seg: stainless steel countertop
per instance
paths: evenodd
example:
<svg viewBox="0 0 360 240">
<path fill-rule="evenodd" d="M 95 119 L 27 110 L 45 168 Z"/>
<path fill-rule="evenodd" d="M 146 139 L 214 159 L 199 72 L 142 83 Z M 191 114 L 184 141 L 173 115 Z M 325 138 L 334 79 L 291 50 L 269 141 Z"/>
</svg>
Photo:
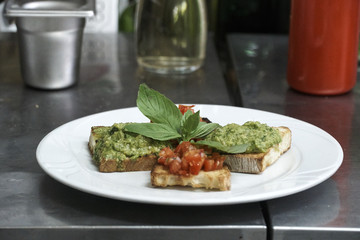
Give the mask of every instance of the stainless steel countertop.
<svg viewBox="0 0 360 240">
<path fill-rule="evenodd" d="M 290 89 L 286 82 L 286 76 L 288 41 L 287 36 L 271 35 L 254 35 L 232 34 L 227 37 L 234 69 L 233 81 L 237 83 L 240 90 L 242 103 L 244 107 L 264 110 L 278 113 L 297 118 L 315 125 L 327 131 L 337 139 L 343 148 L 345 157 L 342 166 L 330 179 L 306 191 L 290 196 L 272 200 L 266 202 L 266 209 L 268 213 L 271 236 L 276 239 L 360 239 L 360 146 L 360 74 L 358 74 L 357 84 L 353 90 L 345 95 L 329 97 L 306 95 Z"/>
<path fill-rule="evenodd" d="M 169 96 L 174 102 L 185 103 L 200 103 L 232 105 L 220 67 L 213 43 L 209 40 L 205 66 L 194 74 L 174 76 L 161 76 L 148 73 L 138 69 L 134 55 L 133 37 L 129 35 L 103 34 L 85 34 L 84 39 L 80 81 L 77 86 L 59 91 L 41 91 L 24 86 L 20 74 L 16 34 L 0 33 L 0 40 L 0 176 L 0 239 L 168 239 L 266 239 L 267 229 L 263 215 L 261 203 L 203 207 L 178 207 L 133 203 L 103 198 L 75 190 L 60 183 L 45 174 L 37 164 L 35 153 L 37 145 L 45 135 L 60 125 L 83 116 L 104 111 L 134 106 L 139 84 L 143 82 Z"/>
</svg>

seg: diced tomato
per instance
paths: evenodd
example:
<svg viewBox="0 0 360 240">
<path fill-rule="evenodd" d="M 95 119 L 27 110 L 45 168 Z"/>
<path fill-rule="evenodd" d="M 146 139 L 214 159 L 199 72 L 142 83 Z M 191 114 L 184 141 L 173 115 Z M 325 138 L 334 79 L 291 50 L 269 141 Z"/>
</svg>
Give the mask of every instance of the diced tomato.
<svg viewBox="0 0 360 240">
<path fill-rule="evenodd" d="M 181 105 L 181 103 L 178 107 L 180 111 L 183 115 L 189 110 L 193 113 L 195 112 L 193 108 L 194 107 L 196 106 L 194 105 Z M 201 122 L 205 121 L 204 122 L 208 122 L 209 120 L 206 121 L 206 120 L 204 121 L 200 116 L 200 120 Z"/>
<path fill-rule="evenodd" d="M 180 111 L 183 115 L 189 110 L 193 112 L 194 114 L 194 110 L 192 108 L 196 105 L 179 105 L 178 107 Z"/>
<path fill-rule="evenodd" d="M 201 170 L 206 156 L 201 149 L 194 149 L 189 151 L 184 154 L 183 159 L 188 162 L 189 166 L 189 172 L 194 175 L 197 175 L 200 171 Z"/>
<path fill-rule="evenodd" d="M 189 170 L 189 163 L 184 159 L 182 159 L 181 164 L 181 169 L 188 172 Z"/>
<path fill-rule="evenodd" d="M 167 164 L 166 163 L 167 158 L 165 157 L 161 157 L 161 155 L 158 159 L 158 163 L 163 165 Z"/>
<path fill-rule="evenodd" d="M 215 152 L 206 160 L 205 159 L 204 166 L 204 170 L 207 171 L 212 171 L 220 169 L 223 167 L 223 163 L 225 159 L 225 156 L 221 156 L 219 153 Z"/>
<path fill-rule="evenodd" d="M 161 150 L 159 154 L 158 163 L 163 165 L 168 166 L 170 173 L 175 174 L 182 175 L 186 176 L 190 174 L 195 175 L 199 174 L 200 170 L 209 171 L 217 170 L 222 168 L 225 157 L 216 152 L 213 152 L 209 149 L 199 149 L 194 145 L 189 142 L 183 142 L 178 145 L 174 151 L 168 147 Z"/>
<path fill-rule="evenodd" d="M 225 156 L 220 155 L 220 154 L 216 152 L 212 154 L 213 158 L 215 159 L 216 167 L 215 169 L 221 169 L 223 166 L 223 164 L 225 160 Z"/>
<path fill-rule="evenodd" d="M 217 159 L 214 163 L 213 169 L 211 170 L 217 170 L 222 168 L 223 166 L 223 162 L 218 160 Z"/>
<path fill-rule="evenodd" d="M 174 174 L 178 173 L 178 172 L 181 168 L 181 162 L 175 159 L 172 159 L 169 164 L 169 169 L 170 173 Z"/>
<path fill-rule="evenodd" d="M 211 159 L 207 159 L 209 160 L 205 160 L 204 165 L 204 171 L 211 171 L 213 168 L 215 161 Z"/>
<path fill-rule="evenodd" d="M 176 147 L 174 151 L 174 153 L 178 154 L 179 157 L 181 157 L 187 152 L 193 149 L 196 149 L 196 147 L 189 142 L 188 141 L 184 141 Z"/>
<path fill-rule="evenodd" d="M 173 151 L 173 150 L 168 147 L 166 147 L 162 149 L 159 153 L 158 163 L 165 165 L 168 165 L 168 160 L 169 158 L 173 158 L 177 156 L 176 155 Z"/>
<path fill-rule="evenodd" d="M 191 165 L 190 166 L 189 170 L 190 174 L 194 175 L 198 175 L 200 171 L 202 166 L 201 167 L 200 163 L 195 163 L 197 164 Z"/>
<path fill-rule="evenodd" d="M 169 147 L 167 147 L 163 148 L 159 153 L 159 156 L 164 157 L 171 157 L 175 154 L 174 153 Z"/>
</svg>

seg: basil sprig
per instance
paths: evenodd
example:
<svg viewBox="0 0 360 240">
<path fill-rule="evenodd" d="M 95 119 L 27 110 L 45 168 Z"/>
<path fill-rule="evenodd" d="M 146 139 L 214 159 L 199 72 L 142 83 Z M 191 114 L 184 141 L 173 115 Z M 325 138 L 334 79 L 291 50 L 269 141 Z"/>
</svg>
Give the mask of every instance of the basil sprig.
<svg viewBox="0 0 360 240">
<path fill-rule="evenodd" d="M 246 151 L 249 146 L 249 144 L 245 144 L 230 146 L 226 146 L 221 144 L 221 143 L 214 141 L 205 140 L 202 140 L 195 142 L 195 144 L 200 145 L 205 145 L 223 152 L 232 154 L 243 153 Z"/>
<path fill-rule="evenodd" d="M 154 90 L 149 88 L 146 84 L 141 84 L 139 87 L 138 97 L 136 102 L 138 107 L 140 111 L 154 123 L 164 124 L 169 126 L 178 132 L 180 128 L 180 122 L 182 118 L 182 114 L 176 105 L 172 101 L 162 94 Z"/>
<path fill-rule="evenodd" d="M 135 133 L 157 140 L 164 141 L 168 140 L 187 141 L 204 137 L 220 126 L 218 123 L 210 123 L 200 122 L 200 112 L 198 111 L 194 113 L 189 110 L 183 115 L 178 108 L 172 101 L 162 94 L 150 88 L 145 84 L 140 84 L 137 100 L 137 106 L 144 115 L 151 120 L 151 123 L 130 123 L 125 126 L 126 131 Z M 247 146 L 240 145 L 240 146 L 227 147 L 217 142 L 201 140 L 198 144 L 206 145 L 224 152 L 231 153 L 242 153 L 246 151 Z"/>
</svg>

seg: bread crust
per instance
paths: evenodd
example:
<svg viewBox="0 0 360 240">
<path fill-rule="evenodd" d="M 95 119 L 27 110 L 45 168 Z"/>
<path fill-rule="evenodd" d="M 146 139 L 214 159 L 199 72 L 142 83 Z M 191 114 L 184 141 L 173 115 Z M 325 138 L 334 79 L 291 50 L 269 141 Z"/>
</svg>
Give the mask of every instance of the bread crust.
<svg viewBox="0 0 360 240">
<path fill-rule="evenodd" d="M 144 156 L 140 158 L 134 159 L 127 159 L 120 161 L 119 161 L 115 159 L 101 159 L 98 167 L 100 172 L 119 172 L 140 171 L 150 171 L 156 163 L 157 161 L 157 156 L 155 155 L 147 155 L 149 156 Z"/>
<path fill-rule="evenodd" d="M 202 188 L 214 190 L 226 191 L 230 190 L 231 186 L 231 174 L 229 170 L 226 166 L 219 170 L 209 171 L 205 171 L 201 170 L 198 175 L 192 175 L 186 176 L 174 174 L 171 174 L 168 169 L 164 166 L 159 164 L 155 164 L 151 172 L 151 182 L 153 186 L 158 187 L 181 186 L 188 186 L 194 188 Z"/>
</svg>

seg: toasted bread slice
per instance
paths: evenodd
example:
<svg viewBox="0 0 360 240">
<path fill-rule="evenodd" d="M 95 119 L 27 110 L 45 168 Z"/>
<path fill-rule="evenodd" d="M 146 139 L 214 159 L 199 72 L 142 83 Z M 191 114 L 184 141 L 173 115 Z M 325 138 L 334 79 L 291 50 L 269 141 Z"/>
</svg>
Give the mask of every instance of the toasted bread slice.
<svg viewBox="0 0 360 240">
<path fill-rule="evenodd" d="M 122 160 L 114 159 L 109 159 L 105 157 L 100 159 L 97 164 L 100 172 L 117 172 L 140 171 L 150 171 L 157 162 L 157 157 L 154 153 L 150 155 L 146 155 L 136 159 L 126 159 Z M 94 129 L 101 128 L 111 128 L 109 127 L 99 126 L 95 126 L 91 128 L 91 133 L 89 139 L 88 145 L 91 155 L 95 154 L 94 153 L 96 144 L 98 140 L 102 137 L 101 134 L 97 133 Z"/>
<path fill-rule="evenodd" d="M 169 173 L 169 171 L 164 165 L 156 164 L 151 172 L 151 181 L 152 185 L 158 187 L 181 186 L 189 186 L 195 188 L 200 188 L 213 189 L 222 191 L 226 191 L 230 190 L 231 182 L 231 175 L 229 170 L 226 166 L 219 170 L 209 171 L 205 171 L 201 170 L 198 175 L 183 176 Z"/>
<path fill-rule="evenodd" d="M 255 153 L 243 154 L 227 155 L 224 164 L 228 166 L 231 172 L 252 173 L 260 173 L 264 171 L 267 167 L 271 165 L 278 160 L 281 155 L 290 149 L 291 145 L 291 132 L 289 128 L 285 127 L 275 127 L 279 130 L 282 140 L 280 143 L 270 148 L 267 152 L 263 153 Z"/>
</svg>

